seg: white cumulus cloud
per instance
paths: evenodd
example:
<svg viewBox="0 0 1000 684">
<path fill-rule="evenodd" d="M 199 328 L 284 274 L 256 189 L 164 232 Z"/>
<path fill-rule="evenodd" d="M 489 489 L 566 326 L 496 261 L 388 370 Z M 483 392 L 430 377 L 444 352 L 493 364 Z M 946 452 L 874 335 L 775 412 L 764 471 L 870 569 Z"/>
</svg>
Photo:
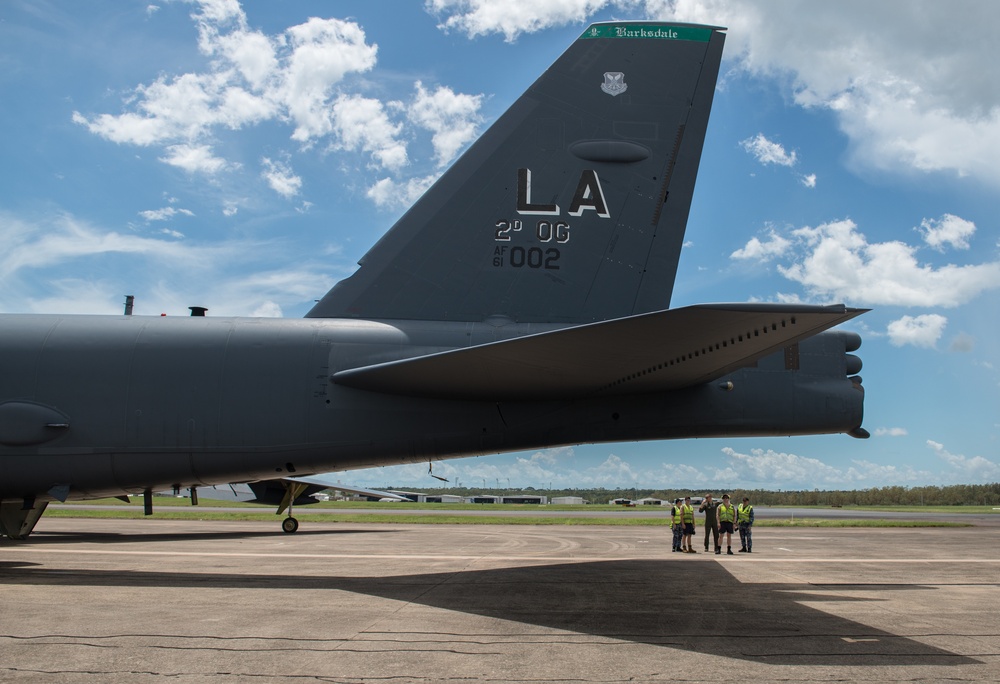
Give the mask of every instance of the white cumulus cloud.
<svg viewBox="0 0 1000 684">
<path fill-rule="evenodd" d="M 765 165 L 770 164 L 789 167 L 794 166 L 797 161 L 797 155 L 795 151 L 787 152 L 783 146 L 766 138 L 761 132 L 757 136 L 743 140 L 740 145 L 760 163 Z"/>
<path fill-rule="evenodd" d="M 514 41 L 520 34 L 538 31 L 552 26 L 585 21 L 590 14 L 610 5 L 637 5 L 633 2 L 610 2 L 606 0 L 549 0 L 543 3 L 532 0 L 505 0 L 501 3 L 494 0 L 426 0 L 425 4 L 428 9 L 442 18 L 441 28 L 466 33 L 470 38 L 491 33 L 502 33 L 508 42 Z"/>
<path fill-rule="evenodd" d="M 158 159 L 163 162 L 182 169 L 190 173 L 195 173 L 199 172 L 212 175 L 221 171 L 231 165 L 223 159 L 214 155 L 210 145 L 199 145 L 179 144 L 167 146 L 165 150 L 166 154 Z"/>
<path fill-rule="evenodd" d="M 730 466 L 736 473 L 740 480 L 756 482 L 786 482 L 799 483 L 804 485 L 822 483 L 842 482 L 846 478 L 844 473 L 816 459 L 773 450 L 753 449 L 750 454 L 741 453 L 729 447 L 724 447 L 721 452 L 730 458 Z"/>
<path fill-rule="evenodd" d="M 280 77 L 281 85 L 277 93 L 297 125 L 291 138 L 303 142 L 328 134 L 333 128 L 329 107 L 333 86 L 342 80 L 348 73 L 369 71 L 375 64 L 377 48 L 366 43 L 364 31 L 356 23 L 332 19 L 311 18 L 304 24 L 289 28 L 286 32 L 292 50 L 285 58 L 285 67 Z"/>
<path fill-rule="evenodd" d="M 791 248 L 792 242 L 772 229 L 765 240 L 761 240 L 756 236 L 750 239 L 744 247 L 731 253 L 730 258 L 740 260 L 752 260 L 765 261 L 782 256 Z"/>
<path fill-rule="evenodd" d="M 146 222 L 163 221 L 168 220 L 179 214 L 186 216 L 193 217 L 195 213 L 186 209 L 169 206 L 156 210 L 145 210 L 138 213 L 143 217 Z"/>
<path fill-rule="evenodd" d="M 870 243 L 851 219 L 846 219 L 811 227 L 804 227 L 791 232 L 796 241 L 796 250 L 791 264 L 779 267 L 779 272 L 787 278 L 802 285 L 811 293 L 819 297 L 870 305 L 930 306 L 955 307 L 966 303 L 980 294 L 1000 287 L 1000 261 L 961 266 L 950 264 L 939 267 L 920 262 L 916 257 L 917 248 L 898 241 Z"/>
<path fill-rule="evenodd" d="M 294 173 L 288 164 L 265 157 L 260 160 L 263 167 L 262 175 L 272 189 L 287 199 L 295 196 L 301 191 L 302 179 Z"/>
<path fill-rule="evenodd" d="M 333 124 L 338 134 L 337 148 L 351 150 L 359 150 L 369 153 L 379 166 L 394 170 L 398 170 L 408 163 L 406 145 L 397 138 L 402 126 L 391 122 L 381 102 L 375 99 L 357 96 L 341 96 L 332 106 Z"/>
<path fill-rule="evenodd" d="M 831 466 L 818 459 L 769 449 L 752 449 L 749 454 L 739 452 L 728 446 L 721 450 L 730 462 L 727 482 L 738 482 L 745 486 L 773 486 L 779 482 L 781 487 L 810 489 L 820 487 L 855 488 L 860 483 L 874 482 L 882 484 L 911 482 L 929 477 L 929 473 L 918 471 L 908 467 L 889 466 L 862 460 L 852 460 L 850 466 L 844 469 Z"/>
<path fill-rule="evenodd" d="M 939 458 L 945 462 L 951 470 L 951 480 L 962 482 L 995 482 L 1000 480 L 1000 464 L 980 456 L 968 457 L 962 455 L 950 453 L 942 444 L 928 439 L 926 445 L 933 450 Z"/>
<path fill-rule="evenodd" d="M 383 178 L 374 183 L 366 192 L 366 196 L 374 202 L 377 206 L 385 208 L 402 208 L 410 206 L 425 193 L 428 188 L 438 179 L 439 173 L 422 177 L 412 178 L 405 181 L 397 181 L 391 178 Z"/>
<path fill-rule="evenodd" d="M 974 223 L 951 214 L 945 214 L 938 219 L 923 219 L 917 230 L 923 234 L 925 243 L 936 250 L 942 251 L 946 245 L 956 249 L 970 249 L 969 239 L 974 235 L 976 228 Z"/>
<path fill-rule="evenodd" d="M 230 165 L 213 155 L 209 142 L 218 130 L 236 130 L 268 120 L 288 121 L 293 127 L 290 138 L 305 145 L 337 131 L 333 107 L 336 86 L 350 74 L 368 72 L 376 63 L 377 46 L 367 44 L 364 32 L 355 22 L 314 18 L 272 37 L 250 29 L 240 3 L 199 0 L 194 18 L 199 32 L 198 50 L 212 59 L 208 70 L 176 75 L 163 74 L 150 83 L 138 85 L 124 100 L 124 111 L 117 115 L 107 113 L 90 116 L 74 111 L 72 120 L 107 140 L 141 146 L 162 145 L 167 153 L 160 160 L 189 170 L 216 175 Z"/>
<path fill-rule="evenodd" d="M 283 313 L 280 305 L 272 301 L 268 300 L 263 302 L 250 313 L 251 317 L 270 317 L 279 318 L 283 316 Z"/>
<path fill-rule="evenodd" d="M 890 342 L 897 347 L 909 344 L 917 347 L 934 348 L 941 337 L 947 322 L 947 318 L 937 314 L 926 314 L 914 317 L 905 316 L 888 324 L 887 330 Z"/>
<path fill-rule="evenodd" d="M 439 167 L 448 164 L 462 148 L 477 136 L 479 125 L 483 122 L 479 112 L 483 99 L 483 95 L 470 95 L 458 93 L 447 87 L 439 87 L 432 91 L 428 91 L 419 80 L 415 85 L 417 93 L 414 101 L 409 108 L 408 115 L 411 120 L 433 133 L 432 142 Z"/>
</svg>

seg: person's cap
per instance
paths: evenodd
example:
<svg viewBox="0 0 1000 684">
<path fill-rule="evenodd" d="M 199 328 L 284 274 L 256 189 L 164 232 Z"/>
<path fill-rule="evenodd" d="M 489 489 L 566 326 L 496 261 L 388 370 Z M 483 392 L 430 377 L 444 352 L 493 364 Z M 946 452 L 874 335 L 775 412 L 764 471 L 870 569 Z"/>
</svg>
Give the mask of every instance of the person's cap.
<svg viewBox="0 0 1000 684">
<path fill-rule="evenodd" d="M 683 499 L 685 500 L 689 500 L 692 498 L 689 496 L 687 496 Z"/>
<path fill-rule="evenodd" d="M 725 494 L 721 497 L 724 499 L 728 499 L 731 497 L 727 494 Z"/>
<path fill-rule="evenodd" d="M 674 503 L 680 503 L 683 499 L 679 497 L 675 499 Z"/>
<path fill-rule="evenodd" d="M 744 496 L 743 501 L 749 501 L 749 498 Z"/>
</svg>

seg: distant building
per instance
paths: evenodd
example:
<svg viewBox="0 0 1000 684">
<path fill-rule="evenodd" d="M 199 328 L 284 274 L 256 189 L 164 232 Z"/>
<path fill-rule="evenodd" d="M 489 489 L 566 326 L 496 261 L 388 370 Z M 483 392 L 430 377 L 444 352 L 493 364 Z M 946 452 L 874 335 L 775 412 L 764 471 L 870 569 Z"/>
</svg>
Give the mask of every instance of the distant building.
<svg viewBox="0 0 1000 684">
<path fill-rule="evenodd" d="M 634 506 L 633 502 L 627 498 L 617 498 L 609 501 L 609 504 L 611 505 Z"/>
<path fill-rule="evenodd" d="M 466 503 L 485 504 L 492 504 L 499 503 L 501 497 L 493 495 L 474 495 L 476 496 L 466 497 Z"/>
<path fill-rule="evenodd" d="M 559 497 L 554 497 L 550 500 L 553 505 L 583 505 L 585 500 L 581 497 L 569 496 L 563 496 Z"/>
<path fill-rule="evenodd" d="M 449 494 L 443 494 L 439 495 L 424 495 L 421 500 L 428 503 L 462 503 L 464 500 L 462 496 Z"/>
<path fill-rule="evenodd" d="M 645 497 L 647 498 L 637 499 L 634 503 L 638 505 L 663 505 L 667 503 L 660 499 L 651 497 Z"/>
<path fill-rule="evenodd" d="M 547 504 L 547 496 L 543 495 L 536 495 L 520 494 L 518 495 L 507 495 L 500 497 L 500 502 L 506 504 L 533 504 L 542 505 Z"/>
</svg>

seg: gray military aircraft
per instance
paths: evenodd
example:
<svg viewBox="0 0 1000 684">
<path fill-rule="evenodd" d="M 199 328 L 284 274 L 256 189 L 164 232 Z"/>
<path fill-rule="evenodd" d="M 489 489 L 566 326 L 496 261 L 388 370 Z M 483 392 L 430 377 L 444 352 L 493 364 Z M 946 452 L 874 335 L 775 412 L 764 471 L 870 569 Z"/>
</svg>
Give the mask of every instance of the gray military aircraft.
<svg viewBox="0 0 1000 684">
<path fill-rule="evenodd" d="M 333 287 L 302 320 L 207 317 L 8 315 L 0 317 L 0 530 L 11 539 L 29 535 L 48 502 L 143 493 L 164 489 L 239 482 L 280 483 L 283 510 L 314 485 L 316 473 L 573 444 L 701 437 L 844 433 L 865 438 L 856 333 L 825 331 L 864 312 L 844 305 L 710 304 L 668 309 L 723 49 L 724 29 L 690 24 L 618 22 L 592 25 L 362 258 L 358 271 Z M 289 514 L 282 528 L 293 532 L 298 525 Z"/>
</svg>

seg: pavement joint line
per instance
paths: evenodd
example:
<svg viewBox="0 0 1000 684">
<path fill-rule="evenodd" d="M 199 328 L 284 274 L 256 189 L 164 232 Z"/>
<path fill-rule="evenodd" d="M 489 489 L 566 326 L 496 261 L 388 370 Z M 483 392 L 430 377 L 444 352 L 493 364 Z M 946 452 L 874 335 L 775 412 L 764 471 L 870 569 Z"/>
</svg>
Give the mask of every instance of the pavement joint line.
<svg viewBox="0 0 1000 684">
<path fill-rule="evenodd" d="M 237 552 L 109 550 L 67 548 L 63 549 L 18 547 L 9 549 L 5 553 L 27 552 L 32 553 L 146 556 L 228 557 L 264 558 L 361 559 L 418 560 L 509 561 L 542 561 L 575 562 L 648 560 L 674 560 L 668 555 L 648 557 L 642 556 L 593 556 L 583 557 L 559 556 L 448 555 L 424 554 L 327 554 Z M 899 558 L 841 559 L 819 558 L 785 558 L 741 557 L 737 559 L 718 559 L 707 557 L 700 559 L 688 559 L 697 562 L 711 561 L 722 564 L 769 563 L 891 564 L 955 564 L 955 559 Z M 962 564 L 1000 564 L 1000 559 L 962 559 Z"/>
</svg>

